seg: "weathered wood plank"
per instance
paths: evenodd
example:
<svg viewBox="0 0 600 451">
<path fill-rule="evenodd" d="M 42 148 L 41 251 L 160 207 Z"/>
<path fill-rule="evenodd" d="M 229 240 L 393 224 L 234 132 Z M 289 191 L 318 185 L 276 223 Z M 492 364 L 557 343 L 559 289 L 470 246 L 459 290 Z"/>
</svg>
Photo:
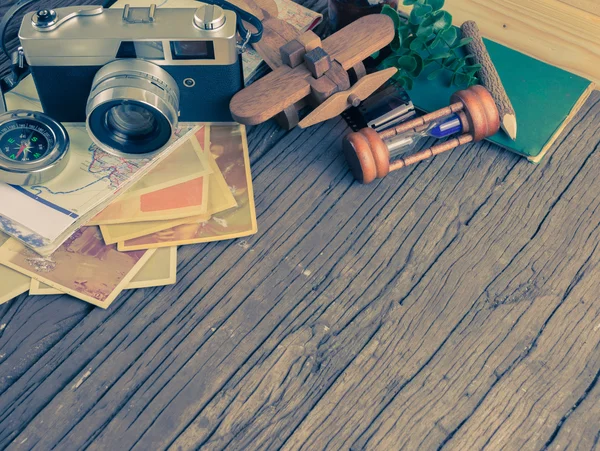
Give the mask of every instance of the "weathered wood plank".
<svg viewBox="0 0 600 451">
<path fill-rule="evenodd" d="M 431 358 L 430 352 L 448 337 L 441 331 L 457 328 L 451 319 L 465 316 L 470 307 L 481 293 L 500 299 L 504 296 L 504 287 L 486 294 L 486 286 L 511 259 L 510 252 L 517 253 L 537 228 L 546 215 L 544 204 L 551 204 L 579 171 L 581 161 L 574 160 L 572 165 L 560 164 L 570 160 L 568 148 L 575 150 L 580 133 L 586 130 L 585 124 L 580 123 L 570 142 L 565 142 L 546 170 L 533 171 L 526 183 L 522 182 L 532 167 L 519 166 L 478 213 L 481 221 L 472 220 L 448 251 L 459 257 L 453 260 L 451 255 L 445 255 L 436 264 L 446 261 L 442 268 L 427 275 L 421 283 L 424 287 L 407 296 L 400 271 L 398 285 L 387 283 L 389 299 L 377 310 L 377 301 L 370 299 L 365 301 L 372 310 L 364 309 L 363 318 L 354 318 L 351 327 L 330 322 L 327 316 L 313 319 L 314 328 L 323 323 L 335 337 L 334 343 L 323 330 L 316 343 L 324 342 L 323 348 L 318 350 L 318 371 L 307 369 L 314 364 L 306 355 L 283 363 L 284 368 L 275 367 L 271 377 L 270 368 L 286 350 L 274 351 L 268 360 L 249 362 L 251 373 L 245 380 L 236 382 L 224 395 L 224 399 L 216 398 L 213 404 L 218 407 L 216 419 L 209 405 L 196 421 L 200 425 L 219 424 L 217 431 L 204 431 L 198 426 L 188 434 L 211 434 L 209 445 L 219 448 L 228 445 L 238 449 L 251 444 L 274 445 L 309 409 L 313 409 L 289 442 L 289 448 L 294 449 L 301 444 L 310 449 L 321 449 L 326 443 L 335 448 L 347 448 L 354 443 L 359 448 L 373 443 L 354 442 L 381 413 L 382 407 L 396 396 L 402 399 L 406 384 L 420 372 L 421 366 Z M 423 380 L 432 376 L 425 371 L 412 388 L 417 398 L 413 400 L 425 414 L 419 415 L 419 424 L 404 425 L 395 432 L 405 440 L 422 440 L 425 435 L 417 433 L 436 429 L 437 414 L 426 407 L 433 399 L 420 399 Z M 379 331 L 368 342 L 364 339 L 362 330 L 370 321 L 378 324 Z M 403 404 L 385 413 L 393 417 L 408 409 L 405 422 L 416 412 Z M 449 421 L 460 422 L 456 404 L 447 401 Z M 358 348 L 363 348 L 352 368 L 339 376 L 340 369 L 347 366 Z M 458 285 L 448 282 L 453 274 L 472 274 Z M 476 332 L 485 334 L 494 330 L 498 322 L 493 320 Z M 401 443 L 396 435 L 380 447 L 387 450 Z M 323 398 L 322 386 L 332 378 L 338 378 Z M 512 228 L 529 233 L 520 237 L 506 232 Z M 442 355 L 450 362 L 457 355 L 455 349 Z M 295 375 L 280 383 L 278 378 L 281 373 Z M 464 352 L 472 352 L 473 344 L 462 343 Z M 474 252 L 468 252 L 468 242 L 479 245 Z M 517 334 L 518 339 L 525 343 L 533 337 Z M 526 201 L 534 197 L 537 201 L 528 210 Z M 466 373 L 460 373 L 455 377 L 470 381 Z M 512 203 L 510 218 L 504 214 Z M 579 147 L 580 151 L 587 148 L 584 140 Z M 436 399 L 441 394 L 435 391 L 430 398 Z M 519 203 L 517 193 L 526 193 Z M 247 393 L 249 383 L 252 395 L 249 400 Z M 487 251 L 483 251 L 491 242 L 495 245 Z M 502 238 L 496 243 L 489 235 Z M 401 271 L 401 262 L 392 269 Z M 589 120 L 597 120 L 597 111 Z M 325 368 L 323 362 L 335 362 Z M 407 442 L 414 449 L 418 443 Z M 444 440 L 443 436 L 437 438 L 437 444 Z M 493 214 L 489 211 L 492 207 L 498 210 Z M 403 306 L 395 305 L 402 298 Z M 562 283 L 572 280 L 565 276 Z M 545 190 L 549 197 L 540 196 Z M 309 404 L 320 401 L 314 408 Z M 421 255 L 410 248 L 413 255 Z M 514 243 L 505 239 L 512 236 Z"/>
<path fill-rule="evenodd" d="M 451 181 L 453 176 L 455 180 L 459 180 L 464 179 L 464 167 L 455 168 L 447 168 L 449 162 L 440 160 L 439 158 L 432 161 L 428 167 L 425 170 L 426 173 L 429 169 L 430 174 L 424 181 L 423 174 L 419 173 L 410 173 L 410 175 L 406 173 L 406 179 L 410 180 L 410 177 L 414 177 L 414 183 L 408 184 L 408 186 L 404 188 L 406 192 L 407 191 L 413 193 L 412 203 L 415 204 L 415 195 L 418 199 L 419 194 L 425 197 L 419 208 L 427 210 L 430 206 L 429 204 L 431 203 L 430 198 L 427 197 L 427 193 L 432 191 L 426 191 L 422 188 L 429 185 L 435 180 L 439 180 L 442 185 L 446 187 L 446 190 L 453 194 L 454 191 L 459 192 L 464 188 L 459 189 L 455 188 L 451 185 L 446 186 L 448 175 L 444 178 L 440 177 L 439 171 L 442 170 L 448 171 L 454 169 L 455 174 L 449 178 Z M 280 165 L 285 160 L 281 154 L 277 153 L 279 148 L 283 149 L 287 149 L 287 144 L 285 140 L 281 147 L 276 146 L 273 150 L 268 156 L 272 158 L 267 158 L 268 162 L 262 163 L 265 165 L 258 164 L 258 171 L 256 171 L 260 174 L 256 177 L 257 183 L 260 179 L 261 175 L 266 169 L 262 168 L 268 167 L 270 168 L 273 164 L 279 162 Z M 475 175 L 479 175 L 480 179 L 487 181 L 493 186 L 492 190 L 493 192 L 496 187 L 495 191 L 501 191 L 501 189 L 504 185 L 496 185 L 496 178 L 492 176 L 490 177 L 484 177 L 488 174 L 480 169 L 472 169 L 470 174 L 466 176 L 466 179 L 463 183 L 468 186 L 471 186 L 469 182 L 471 182 L 470 177 Z M 457 162 L 463 163 L 468 161 L 471 166 L 473 163 L 473 159 L 468 160 L 466 157 L 472 156 L 472 151 L 469 155 L 469 150 L 465 149 L 464 152 L 457 152 L 450 155 L 455 158 Z M 384 241 L 387 234 L 390 230 L 396 224 L 392 221 L 387 221 L 388 226 L 388 230 L 384 230 L 378 229 L 381 233 L 379 240 Z M 490 152 L 485 148 L 479 150 L 478 159 L 489 157 Z M 380 200 L 380 204 L 385 205 L 386 210 L 388 215 L 392 208 L 388 199 Z M 89 431 L 92 429 L 84 428 L 83 427 L 82 436 L 83 439 L 89 438 Z M 277 177 L 280 177 L 282 172 L 285 174 L 285 171 L 278 168 Z M 410 214 L 411 212 L 409 208 L 407 215 L 408 221 L 414 217 Z M 479 206 L 476 205 L 472 206 L 472 211 L 478 211 Z M 271 180 L 267 180 L 265 186 L 272 186 Z M 452 199 L 457 203 L 456 205 L 460 206 L 460 199 Z M 388 255 L 394 255 L 394 250 L 390 248 Z M 405 232 L 402 227 L 397 228 L 399 233 Z M 524 168 L 532 169 L 534 167 L 527 165 L 523 165 Z M 300 172 L 302 175 L 305 171 L 306 173 L 305 168 L 300 168 Z M 79 380 L 80 379 L 76 378 L 72 381 L 76 385 Z M 292 147 L 291 151 L 292 155 L 297 149 Z M 325 298 L 324 302 L 331 301 L 332 298 Z M 392 178 L 388 178 L 385 182 L 391 183 Z M 87 369 L 84 373 L 83 370 L 80 374 L 82 377 L 87 371 Z M 90 395 L 82 394 L 81 396 L 86 398 Z M 491 186 L 484 191 L 489 193 Z M 90 380 L 91 376 L 83 382 L 86 383 Z M 420 181 L 424 184 L 420 186 L 417 184 Z M 322 136 L 317 136 L 316 139 L 320 140 Z M 343 309 L 343 313 L 347 314 L 347 310 Z M 509 179 L 507 181 L 509 184 L 513 180 Z M 397 207 L 402 211 L 402 205 Z M 265 210 L 260 214 L 267 213 L 267 210 Z M 115 366 L 115 362 L 112 362 L 111 366 Z M 106 378 L 100 378 L 105 382 L 106 382 Z M 112 435 L 113 438 L 115 436 L 107 433 L 106 436 Z M 301 143 L 297 143 L 296 146 L 303 144 Z M 508 154 L 499 154 L 501 155 L 508 156 Z M 441 217 L 448 216 L 443 214 L 442 214 Z M 504 167 L 500 163 L 499 167 Z M 80 403 L 77 403 L 73 405 L 80 405 Z M 107 408 L 104 404 L 103 408 L 106 409 Z M 115 423 L 120 423 L 120 421 L 115 421 Z M 514 157 L 510 156 L 515 162 Z M 338 210 L 337 215 L 341 214 Z M 360 351 L 360 348 L 355 350 L 356 351 Z M 385 185 L 379 189 L 385 188 Z M 277 190 L 273 190 L 273 192 L 278 192 Z M 427 242 L 422 245 L 426 246 Z M 291 157 L 287 154 L 287 158 Z M 517 165 L 517 169 L 521 168 Z M 563 183 L 567 183 L 566 179 Z M 471 185 L 476 187 L 479 185 Z M 502 187 L 498 190 L 498 186 Z M 258 199 L 262 199 L 260 195 Z M 370 223 L 369 227 L 373 227 Z M 335 370 L 335 366 L 331 369 Z M 110 432 L 110 424 L 108 429 Z M 496 171 L 501 169 L 496 168 Z M 455 220 L 451 217 L 452 221 L 451 222 Z M 356 259 L 356 254 L 353 258 Z M 96 415 L 99 413 L 95 411 Z M 329 327 L 331 330 L 331 326 L 326 326 Z M 275 177 L 272 174 L 271 177 Z M 410 221 L 406 222 L 410 224 Z M 426 227 L 424 225 L 420 227 Z M 189 250 L 193 250 L 190 247 Z M 275 321 L 273 324 L 277 324 Z M 417 273 L 419 271 L 414 271 Z M 135 372 L 137 375 L 137 370 Z M 83 384 L 80 386 L 83 387 Z M 490 164 L 489 162 L 486 164 Z M 440 233 L 438 230 L 438 234 Z M 443 244 L 447 244 L 447 242 Z M 361 281 L 365 279 L 361 279 Z M 289 137 L 292 138 L 292 136 Z M 424 166 L 424 165 L 418 167 Z M 404 187 L 404 185 L 401 186 Z M 339 374 L 339 368 L 338 371 Z"/>
<path fill-rule="evenodd" d="M 600 385 L 596 381 L 595 385 L 590 384 L 591 390 L 584 392 L 586 396 L 573 406 L 572 410 L 565 413 L 564 421 L 558 424 L 552 437 L 548 444 L 548 449 L 554 450 L 575 449 L 598 449 L 600 442 L 600 428 L 597 421 L 590 421 L 590 419 L 596 419 L 600 418 Z M 593 330 L 596 334 L 598 329 Z"/>
<path fill-rule="evenodd" d="M 341 120 L 331 121 L 306 131 L 283 132 L 270 122 L 249 130 L 249 139 L 260 233 L 248 239 L 179 248 L 179 284 L 170 287 L 137 290 L 123 294 L 107 312 L 65 297 L 22 297 L 0 308 L 0 447 L 14 449 L 87 448 L 188 449 L 202 445 L 205 449 L 309 448 L 389 448 L 478 447 L 480 439 L 494 445 L 559 449 L 570 442 L 588 450 L 597 443 L 598 358 L 598 230 L 598 164 L 600 94 L 595 94 L 539 168 L 487 144 L 468 146 L 394 174 L 371 186 L 354 185 L 339 152 L 340 138 L 347 130 Z M 313 4 L 322 12 L 326 1 Z"/>
<path fill-rule="evenodd" d="M 341 243 L 344 253 L 353 253 L 351 249 L 356 246 L 356 243 L 348 243 L 346 230 L 342 227 L 338 234 L 338 221 L 346 216 L 343 212 L 347 210 L 346 205 L 348 197 L 345 197 L 337 200 L 337 204 L 331 211 L 331 218 L 326 218 L 325 222 L 334 225 L 331 229 L 335 232 L 329 246 L 324 247 L 328 241 L 325 237 L 321 238 L 320 236 L 328 234 L 332 232 L 328 230 L 315 230 L 311 232 L 312 238 L 309 236 L 301 241 L 306 241 L 305 249 L 302 249 L 303 246 L 291 246 L 293 252 L 293 257 L 288 257 L 288 261 L 293 258 L 294 264 L 296 258 L 295 253 L 298 252 L 304 253 L 309 252 L 314 255 L 310 257 L 315 259 L 313 263 L 307 265 L 304 261 L 301 262 L 302 266 L 297 270 L 310 277 L 314 274 L 324 273 L 323 276 L 331 272 L 328 266 L 335 265 L 338 259 L 329 257 L 330 247 L 337 248 Z M 272 285 L 267 287 L 274 292 L 263 298 L 263 302 L 272 304 L 273 314 L 270 318 L 265 318 L 257 327 L 245 324 L 249 321 L 247 317 L 242 317 L 241 322 L 238 318 L 223 325 L 231 330 L 238 330 L 242 327 L 253 327 L 253 335 L 259 335 L 257 345 L 275 328 L 288 310 L 294 307 L 298 300 L 306 296 L 306 292 L 309 296 L 309 300 L 313 297 L 314 285 L 313 281 L 313 287 L 307 286 L 299 290 L 293 285 L 289 288 Z M 375 230 L 379 229 L 369 220 L 374 208 L 371 204 L 361 205 L 362 211 L 354 218 L 346 218 L 348 223 L 345 228 L 355 228 L 365 213 L 367 214 L 367 220 L 361 221 L 365 223 L 365 227 L 369 227 Z M 121 430 L 126 427 L 132 427 L 127 422 L 126 416 L 114 420 L 105 433 L 106 441 L 100 443 L 104 446 L 109 446 L 111 438 Z M 217 371 L 210 367 L 206 370 L 202 369 L 200 373 L 195 374 L 192 376 L 201 379 L 205 379 L 216 373 L 218 374 L 228 369 L 228 365 L 219 366 Z M 138 446 L 142 448 L 152 443 L 157 443 L 160 437 L 151 435 L 143 437 L 142 441 L 138 442 Z M 237 346 L 246 345 L 257 339 L 246 335 L 243 341 Z M 225 350 L 217 353 L 219 362 L 226 356 L 229 351 Z M 185 394 L 181 392 L 181 399 L 189 399 L 193 397 L 190 393 Z M 164 417 L 172 419 L 175 414 L 165 412 Z M 422 208 L 426 208 L 429 202 L 422 202 Z M 350 202 L 354 202 L 355 193 L 350 198 Z M 320 268 L 324 259 L 326 268 Z M 397 214 L 402 215 L 402 208 L 399 208 Z M 203 393 L 201 399 L 195 398 L 195 403 L 204 398 Z M 325 297 L 330 301 L 334 298 L 331 297 Z M 283 289 L 287 290 L 280 294 L 280 291 Z M 192 446 L 188 442 L 185 447 Z M 293 244 L 299 240 L 292 240 Z M 333 274 L 337 274 L 337 267 Z M 246 307 L 252 309 L 252 305 Z M 417 198 L 419 193 L 415 192 Z M 311 219 L 309 216 L 308 220 L 310 223 Z M 410 202 L 415 202 L 413 198 Z M 432 171 L 432 177 L 435 171 Z M 247 308 L 243 305 L 241 308 Z M 359 231 L 355 232 L 360 235 Z M 305 256 L 302 260 L 306 260 Z M 232 325 L 227 325 L 232 322 Z"/>
</svg>

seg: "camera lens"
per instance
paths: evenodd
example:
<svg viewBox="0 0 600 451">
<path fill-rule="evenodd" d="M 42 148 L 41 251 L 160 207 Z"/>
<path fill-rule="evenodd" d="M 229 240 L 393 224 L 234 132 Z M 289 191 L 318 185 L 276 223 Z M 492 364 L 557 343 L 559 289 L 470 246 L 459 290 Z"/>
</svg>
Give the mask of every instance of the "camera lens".
<svg viewBox="0 0 600 451">
<path fill-rule="evenodd" d="M 86 109 L 88 131 L 94 143 L 109 153 L 129 158 L 136 157 L 148 157 L 162 150 L 169 141 L 177 124 L 179 104 L 179 92 L 176 83 L 170 75 L 160 67 L 147 61 L 134 59 L 112 61 L 101 68 L 95 76 Z"/>
<path fill-rule="evenodd" d="M 111 108 L 106 115 L 107 119 L 107 124 L 114 134 L 119 136 L 124 139 L 142 139 L 146 138 L 153 132 L 156 127 L 156 121 L 152 112 L 138 105 L 123 103 L 122 105 L 116 106 Z"/>
</svg>

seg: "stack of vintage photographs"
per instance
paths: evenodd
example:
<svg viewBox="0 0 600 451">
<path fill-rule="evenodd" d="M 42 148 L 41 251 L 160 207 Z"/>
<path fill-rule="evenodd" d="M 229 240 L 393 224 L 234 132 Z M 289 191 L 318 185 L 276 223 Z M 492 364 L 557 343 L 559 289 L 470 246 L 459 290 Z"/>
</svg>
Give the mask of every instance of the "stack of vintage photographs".
<svg viewBox="0 0 600 451">
<path fill-rule="evenodd" d="M 78 230 L 50 255 L 42 256 L 16 239 L 0 233 L 0 304 L 28 290 L 30 294 L 45 295 L 64 293 L 106 309 L 123 290 L 175 284 L 177 277 L 177 246 L 230 239 L 251 235 L 257 232 L 256 217 L 245 128 L 239 124 L 223 124 L 200 124 L 177 143 L 177 147 L 151 170 Z"/>
</svg>

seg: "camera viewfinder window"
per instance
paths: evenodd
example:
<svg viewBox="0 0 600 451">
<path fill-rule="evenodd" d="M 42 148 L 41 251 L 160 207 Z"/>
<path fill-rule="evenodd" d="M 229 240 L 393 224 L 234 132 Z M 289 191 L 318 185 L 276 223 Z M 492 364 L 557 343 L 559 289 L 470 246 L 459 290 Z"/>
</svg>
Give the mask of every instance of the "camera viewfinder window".
<svg viewBox="0 0 600 451">
<path fill-rule="evenodd" d="M 214 59 L 214 46 L 212 41 L 172 41 L 171 44 L 172 56 L 173 60 L 203 59 Z"/>
<path fill-rule="evenodd" d="M 122 41 L 116 56 L 116 58 L 138 58 L 152 60 L 165 60 L 162 43 L 161 41 Z"/>
</svg>

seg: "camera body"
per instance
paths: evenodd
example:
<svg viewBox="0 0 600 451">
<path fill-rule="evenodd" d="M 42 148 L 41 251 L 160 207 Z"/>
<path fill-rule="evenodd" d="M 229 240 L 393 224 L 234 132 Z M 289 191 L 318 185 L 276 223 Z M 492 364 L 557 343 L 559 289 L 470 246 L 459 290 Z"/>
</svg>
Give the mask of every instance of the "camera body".
<svg viewBox="0 0 600 451">
<path fill-rule="evenodd" d="M 94 6 L 67 7 L 29 13 L 24 17 L 19 33 L 21 44 L 32 74 L 44 112 L 61 122 L 84 122 L 89 119 L 91 92 L 98 89 L 104 90 L 102 102 L 106 100 L 106 87 L 111 88 L 113 95 L 124 94 L 122 101 L 126 98 L 125 89 L 133 89 L 125 82 L 127 77 L 138 77 L 139 89 L 145 89 L 140 83 L 152 84 L 159 97 L 166 92 L 165 96 L 177 100 L 175 121 L 190 122 L 210 122 L 233 121 L 228 107 L 232 96 L 244 86 L 241 58 L 236 47 L 236 14 L 211 5 L 201 4 L 198 9 L 178 8 L 158 9 L 153 5 L 148 8 L 105 9 Z M 112 74 L 110 69 L 116 60 L 121 62 Z M 146 95 L 141 93 L 139 102 L 147 102 Z M 134 62 L 144 60 L 145 67 Z M 100 81 L 98 75 L 102 68 L 103 74 Z"/>
</svg>

